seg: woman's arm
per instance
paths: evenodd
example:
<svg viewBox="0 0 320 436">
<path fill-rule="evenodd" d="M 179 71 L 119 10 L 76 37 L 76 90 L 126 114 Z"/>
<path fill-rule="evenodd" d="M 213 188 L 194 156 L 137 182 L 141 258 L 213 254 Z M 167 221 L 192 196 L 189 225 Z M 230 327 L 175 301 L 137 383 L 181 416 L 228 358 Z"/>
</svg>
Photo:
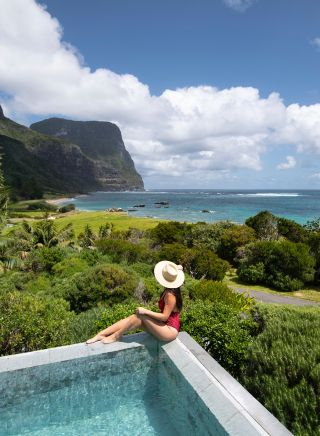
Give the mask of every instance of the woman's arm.
<svg viewBox="0 0 320 436">
<path fill-rule="evenodd" d="M 176 301 L 176 297 L 172 294 L 168 292 L 167 292 L 164 298 L 165 305 L 164 309 L 162 313 L 156 312 L 140 307 L 137 308 L 136 313 L 142 315 L 147 315 L 154 319 L 161 321 L 166 322 L 172 312 L 174 307 L 175 307 Z"/>
</svg>

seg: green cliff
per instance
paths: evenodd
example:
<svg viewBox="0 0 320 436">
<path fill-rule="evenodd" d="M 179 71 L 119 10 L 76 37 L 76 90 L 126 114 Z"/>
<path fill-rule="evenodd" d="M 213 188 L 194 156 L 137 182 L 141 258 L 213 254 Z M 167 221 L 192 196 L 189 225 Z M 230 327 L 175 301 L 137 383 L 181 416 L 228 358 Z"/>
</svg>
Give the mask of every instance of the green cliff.
<svg viewBox="0 0 320 436">
<path fill-rule="evenodd" d="M 15 196 L 25 198 L 36 198 L 40 192 L 64 194 L 75 193 L 82 193 L 98 190 L 114 191 L 119 190 L 143 190 L 143 182 L 140 175 L 136 171 L 132 160 L 123 143 L 120 130 L 114 124 L 105 122 L 77 122 L 54 118 L 33 124 L 30 129 L 24 126 L 20 125 L 5 117 L 0 105 L 0 145 L 2 157 L 2 165 L 6 182 L 12 189 Z"/>
</svg>

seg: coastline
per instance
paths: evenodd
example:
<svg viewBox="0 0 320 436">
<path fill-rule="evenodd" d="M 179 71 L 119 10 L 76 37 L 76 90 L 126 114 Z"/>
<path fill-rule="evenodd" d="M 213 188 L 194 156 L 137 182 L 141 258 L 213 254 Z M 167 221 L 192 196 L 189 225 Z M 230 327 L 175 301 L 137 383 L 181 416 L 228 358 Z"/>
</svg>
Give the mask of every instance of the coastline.
<svg viewBox="0 0 320 436">
<path fill-rule="evenodd" d="M 46 202 L 53 205 L 58 205 L 65 202 L 69 201 L 73 201 L 75 199 L 72 197 L 61 197 L 59 198 L 45 199 Z"/>
</svg>

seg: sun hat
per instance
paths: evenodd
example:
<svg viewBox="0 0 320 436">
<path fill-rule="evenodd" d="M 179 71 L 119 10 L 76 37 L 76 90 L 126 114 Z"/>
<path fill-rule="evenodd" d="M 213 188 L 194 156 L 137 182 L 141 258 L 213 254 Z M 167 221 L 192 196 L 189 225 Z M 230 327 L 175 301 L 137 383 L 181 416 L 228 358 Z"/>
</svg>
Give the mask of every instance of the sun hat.
<svg viewBox="0 0 320 436">
<path fill-rule="evenodd" d="M 183 283 L 185 278 L 182 266 L 166 260 L 165 261 L 161 261 L 156 264 L 154 268 L 154 274 L 157 281 L 163 286 L 169 288 L 176 288 L 180 287 Z"/>
</svg>

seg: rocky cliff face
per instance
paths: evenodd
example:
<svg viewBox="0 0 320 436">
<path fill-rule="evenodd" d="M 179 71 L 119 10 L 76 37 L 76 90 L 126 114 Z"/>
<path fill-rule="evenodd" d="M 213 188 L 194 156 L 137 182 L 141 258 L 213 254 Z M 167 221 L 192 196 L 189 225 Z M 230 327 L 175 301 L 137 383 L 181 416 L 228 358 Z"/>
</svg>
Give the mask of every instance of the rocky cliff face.
<svg viewBox="0 0 320 436">
<path fill-rule="evenodd" d="M 3 156 L 2 163 L 5 179 L 16 195 L 26 198 L 32 196 L 31 191 L 35 191 L 37 196 L 39 192 L 53 192 L 61 194 L 76 193 L 83 193 L 96 190 L 114 191 L 119 190 L 143 190 L 143 182 L 140 175 L 136 172 L 133 162 L 122 141 L 120 130 L 114 125 L 110 123 L 101 123 L 106 125 L 100 127 L 100 123 L 92 122 L 87 123 L 75 122 L 59 119 L 46 120 L 32 126 L 36 131 L 16 123 L 5 117 L 0 105 L 0 147 Z M 70 123 L 72 129 L 68 128 Z M 77 144 L 75 140 L 82 144 Z"/>
<path fill-rule="evenodd" d="M 95 169 L 95 177 L 102 189 L 117 190 L 131 189 L 132 190 L 143 189 L 143 183 L 141 178 L 137 173 L 130 155 L 126 149 L 123 142 L 120 130 L 115 124 L 109 122 L 87 121 L 87 122 L 67 120 L 59 118 L 51 118 L 31 125 L 30 128 L 40 133 L 64 140 L 78 145 L 83 153 L 93 162 Z"/>
</svg>

